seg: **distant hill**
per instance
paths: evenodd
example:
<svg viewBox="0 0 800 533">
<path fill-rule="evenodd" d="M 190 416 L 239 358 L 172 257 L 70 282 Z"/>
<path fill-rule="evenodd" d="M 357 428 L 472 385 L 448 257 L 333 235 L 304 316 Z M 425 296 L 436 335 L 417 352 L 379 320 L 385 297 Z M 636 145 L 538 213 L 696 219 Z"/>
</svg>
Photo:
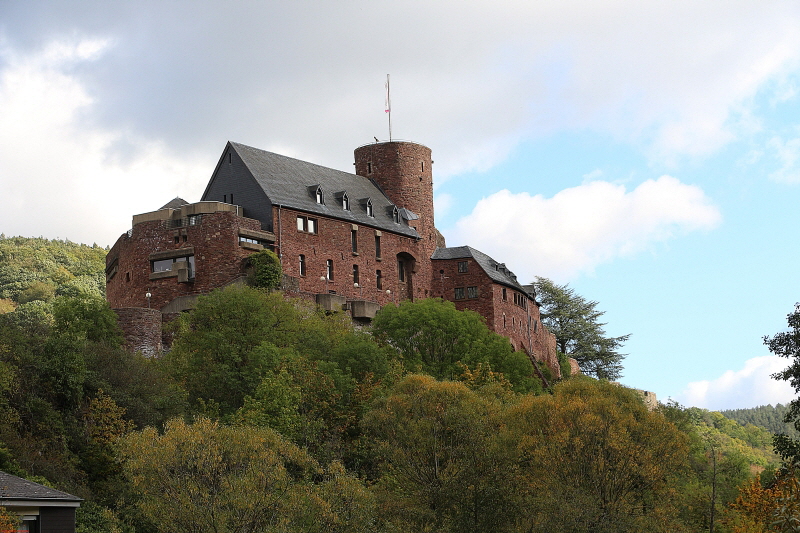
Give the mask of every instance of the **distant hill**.
<svg viewBox="0 0 800 533">
<path fill-rule="evenodd" d="M 104 295 L 105 287 L 104 269 L 107 250 L 96 245 L 90 246 L 71 242 L 67 240 L 50 240 L 42 238 L 8 237 L 0 233 L 0 313 L 9 312 L 20 306 L 34 302 L 48 302 L 58 295 L 72 295 L 85 294 Z"/>
<path fill-rule="evenodd" d="M 745 409 L 726 410 L 721 412 L 725 417 L 738 422 L 744 426 L 748 424 L 764 428 L 774 434 L 785 434 L 793 438 L 800 439 L 800 433 L 790 424 L 783 422 L 784 418 L 788 410 L 788 406 L 780 404 L 775 406 L 769 405 Z"/>
</svg>

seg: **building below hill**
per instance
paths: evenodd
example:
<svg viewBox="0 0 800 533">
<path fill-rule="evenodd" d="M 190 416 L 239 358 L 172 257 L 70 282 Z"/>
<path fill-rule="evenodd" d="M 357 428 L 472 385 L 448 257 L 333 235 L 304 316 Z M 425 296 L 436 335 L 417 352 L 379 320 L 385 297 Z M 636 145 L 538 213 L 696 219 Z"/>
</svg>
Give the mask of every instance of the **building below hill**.
<svg viewBox="0 0 800 533">
<path fill-rule="evenodd" d="M 152 212 L 133 216 L 132 228 L 120 237 L 107 255 L 107 300 L 119 315 L 129 346 L 151 355 L 161 350 L 161 323 L 164 318 L 191 308 L 197 295 L 242 280 L 248 268 L 248 255 L 267 247 L 279 255 L 284 273 L 284 290 L 291 295 L 312 299 L 328 311 L 347 310 L 356 321 L 369 321 L 381 306 L 401 301 L 437 297 L 452 301 L 458 309 L 470 309 L 482 314 L 491 330 L 507 337 L 515 348 L 548 366 L 555 375 L 560 375 L 554 336 L 541 324 L 540 312 L 532 286 L 522 286 L 507 266 L 468 246 L 448 248 L 434 224 L 432 160 L 430 148 L 411 142 L 376 142 L 355 149 L 355 175 L 238 144 L 228 142 L 199 202 L 190 204 L 178 198 Z"/>
<path fill-rule="evenodd" d="M 77 497 L 13 475 L 0 471 L 0 507 L 4 507 L 9 513 L 16 514 L 21 522 L 21 528 L 17 531 L 35 533 L 74 533 L 76 528 L 76 510 L 83 500 Z"/>
</svg>

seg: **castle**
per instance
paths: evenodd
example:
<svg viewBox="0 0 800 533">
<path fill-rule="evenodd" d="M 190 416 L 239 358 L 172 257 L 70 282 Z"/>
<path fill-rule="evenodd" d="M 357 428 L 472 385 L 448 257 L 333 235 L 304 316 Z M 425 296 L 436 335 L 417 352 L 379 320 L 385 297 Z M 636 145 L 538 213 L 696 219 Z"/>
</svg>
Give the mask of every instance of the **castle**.
<svg viewBox="0 0 800 533">
<path fill-rule="evenodd" d="M 433 184 L 431 149 L 413 142 L 374 142 L 355 149 L 355 175 L 228 141 L 200 201 L 190 204 L 177 198 L 156 211 L 133 216 L 132 228 L 118 239 L 106 257 L 107 299 L 118 315 L 130 347 L 155 355 L 162 347 L 162 321 L 192 307 L 197 295 L 242 280 L 248 267 L 247 256 L 266 247 L 279 255 L 284 273 L 283 291 L 291 295 L 313 300 L 328 311 L 347 310 L 355 321 L 369 321 L 382 305 L 433 297 L 452 301 L 458 310 L 471 309 L 483 315 L 489 328 L 509 339 L 514 348 L 547 365 L 556 376 L 560 375 L 554 336 L 543 326 L 532 286 L 524 287 L 504 264 L 468 246 L 448 247 L 434 225 Z"/>
</svg>

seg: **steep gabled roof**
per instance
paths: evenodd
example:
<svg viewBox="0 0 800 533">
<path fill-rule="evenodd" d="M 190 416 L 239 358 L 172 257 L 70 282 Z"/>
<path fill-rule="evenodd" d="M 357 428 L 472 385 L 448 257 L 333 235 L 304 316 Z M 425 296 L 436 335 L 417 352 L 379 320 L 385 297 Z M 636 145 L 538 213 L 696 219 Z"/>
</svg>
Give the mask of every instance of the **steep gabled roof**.
<svg viewBox="0 0 800 533">
<path fill-rule="evenodd" d="M 395 223 L 391 216 L 392 203 L 377 184 L 367 178 L 262 150 L 230 141 L 231 146 L 241 158 L 258 184 L 273 204 L 350 222 L 373 227 L 418 238 L 416 230 L 404 223 Z M 359 200 L 370 198 L 373 208 L 373 218 L 367 215 L 365 205 Z M 345 192 L 350 200 L 350 210 L 343 209 L 340 198 Z M 324 193 L 324 204 L 317 203 L 315 195 L 318 185 Z"/>
<path fill-rule="evenodd" d="M 4 502 L 22 501 L 31 502 L 66 502 L 81 502 L 82 499 L 64 492 L 56 490 L 34 482 L 0 471 L 0 505 Z"/>
<path fill-rule="evenodd" d="M 517 280 L 516 275 L 504 266 L 505 264 L 499 263 L 487 255 L 469 246 L 459 246 L 461 247 L 437 248 L 431 258 L 433 260 L 447 260 L 472 258 L 494 282 L 513 288 L 528 294 L 528 292 Z"/>
</svg>

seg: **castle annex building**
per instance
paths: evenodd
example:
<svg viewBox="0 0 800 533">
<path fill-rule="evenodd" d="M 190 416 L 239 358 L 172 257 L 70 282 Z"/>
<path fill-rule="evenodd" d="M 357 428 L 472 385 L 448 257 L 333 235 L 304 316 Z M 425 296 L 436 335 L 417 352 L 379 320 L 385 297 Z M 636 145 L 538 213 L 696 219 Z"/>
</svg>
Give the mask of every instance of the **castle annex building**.
<svg viewBox="0 0 800 533">
<path fill-rule="evenodd" d="M 401 301 L 435 297 L 453 301 L 458 309 L 471 309 L 484 316 L 490 329 L 508 338 L 516 350 L 522 350 L 560 375 L 554 336 L 541 325 L 538 305 L 531 287 L 523 287 L 505 265 L 468 246 L 448 248 L 434 224 L 432 161 L 430 148 L 412 142 L 376 142 L 355 149 L 355 174 L 339 171 L 229 141 L 199 202 L 191 204 L 177 198 L 156 211 L 133 216 L 132 228 L 118 239 L 107 256 L 107 298 L 112 308 L 116 309 L 130 346 L 152 355 L 161 348 L 161 324 L 164 317 L 191 308 L 197 295 L 241 280 L 247 271 L 249 254 L 266 247 L 275 251 L 281 259 L 284 275 L 284 290 L 291 295 L 311 299 L 329 311 L 346 309 L 356 321 L 369 321 L 381 306 Z"/>
</svg>

